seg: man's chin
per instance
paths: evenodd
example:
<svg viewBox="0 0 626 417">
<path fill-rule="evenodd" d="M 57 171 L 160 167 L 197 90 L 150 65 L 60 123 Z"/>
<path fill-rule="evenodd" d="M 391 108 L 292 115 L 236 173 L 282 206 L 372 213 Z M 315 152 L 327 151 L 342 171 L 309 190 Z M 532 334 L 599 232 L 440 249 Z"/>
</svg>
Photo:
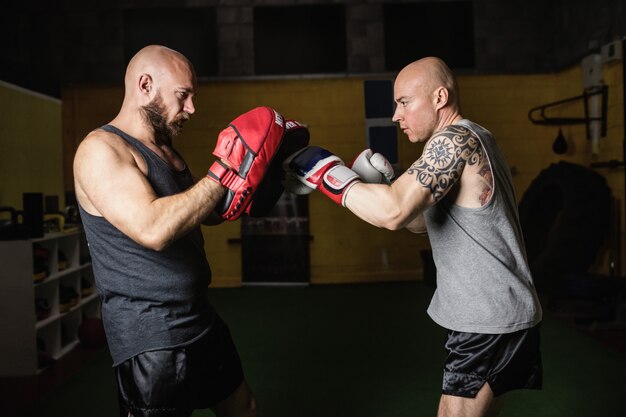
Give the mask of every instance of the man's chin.
<svg viewBox="0 0 626 417">
<path fill-rule="evenodd" d="M 183 130 L 184 127 L 182 123 L 178 124 L 178 123 L 170 126 L 170 130 L 169 128 L 172 137 L 178 136 Z"/>
<path fill-rule="evenodd" d="M 417 143 L 421 142 L 420 138 L 416 137 L 413 135 L 407 135 L 408 140 L 412 143 Z"/>
<path fill-rule="evenodd" d="M 426 137 L 420 137 L 413 134 L 407 135 L 407 136 L 410 142 L 415 143 L 423 143 L 427 141 L 429 139 Z"/>
<path fill-rule="evenodd" d="M 403 129 L 403 133 L 406 135 L 408 140 L 412 143 L 416 143 L 420 141 L 409 129 Z"/>
</svg>

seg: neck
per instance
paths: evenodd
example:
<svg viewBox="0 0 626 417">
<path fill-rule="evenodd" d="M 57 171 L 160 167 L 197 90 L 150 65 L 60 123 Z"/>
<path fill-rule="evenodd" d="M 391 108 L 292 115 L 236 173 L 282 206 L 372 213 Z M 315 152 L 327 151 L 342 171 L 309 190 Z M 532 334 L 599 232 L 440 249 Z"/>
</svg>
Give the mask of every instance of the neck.
<svg viewBox="0 0 626 417">
<path fill-rule="evenodd" d="M 440 118 L 436 131 L 442 130 L 448 126 L 456 123 L 463 118 L 461 114 L 457 111 L 449 111 L 443 113 Z"/>
<path fill-rule="evenodd" d="M 109 124 L 114 126 L 140 141 L 147 144 L 155 144 L 157 145 L 161 142 L 168 143 L 163 141 L 156 137 L 154 130 L 144 119 L 143 115 L 138 111 L 131 114 L 129 112 L 122 110 Z"/>
</svg>

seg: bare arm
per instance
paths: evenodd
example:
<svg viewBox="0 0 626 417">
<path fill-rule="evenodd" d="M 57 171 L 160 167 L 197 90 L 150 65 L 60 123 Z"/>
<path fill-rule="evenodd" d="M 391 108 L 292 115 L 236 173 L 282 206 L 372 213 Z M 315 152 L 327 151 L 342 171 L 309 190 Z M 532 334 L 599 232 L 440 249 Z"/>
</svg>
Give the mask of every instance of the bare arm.
<svg viewBox="0 0 626 417">
<path fill-rule="evenodd" d="M 425 231 L 423 220 L 423 212 L 443 198 L 459 180 L 467 163 L 477 158 L 478 141 L 467 129 L 457 126 L 450 126 L 444 130 L 436 133 L 427 142 L 421 157 L 402 175 L 391 186 L 359 183 L 351 188 L 346 198 L 346 206 L 357 216 L 375 226 L 395 230 L 405 227 L 414 232 Z"/>
<path fill-rule="evenodd" d="M 225 220 L 220 217 L 215 211 L 211 211 L 201 224 L 205 226 L 215 226 L 223 223 Z M 193 176 L 194 183 L 198 183 L 199 181 L 198 177 Z M 204 178 L 204 177 L 200 179 L 200 180 Z"/>
<path fill-rule="evenodd" d="M 423 213 L 420 213 L 411 221 L 405 226 L 405 228 L 413 233 L 419 234 L 423 234 L 427 233 L 427 231 Z"/>
<path fill-rule="evenodd" d="M 105 217 L 110 223 L 139 244 L 155 250 L 161 250 L 180 237 L 196 227 L 207 218 L 225 191 L 219 184 L 206 178 L 202 179 L 186 191 L 172 196 L 158 198 L 129 148 L 121 139 L 104 132 L 96 131 L 88 136 L 78 148 L 74 162 L 74 169 L 77 197 L 82 207 L 91 214 Z"/>
</svg>

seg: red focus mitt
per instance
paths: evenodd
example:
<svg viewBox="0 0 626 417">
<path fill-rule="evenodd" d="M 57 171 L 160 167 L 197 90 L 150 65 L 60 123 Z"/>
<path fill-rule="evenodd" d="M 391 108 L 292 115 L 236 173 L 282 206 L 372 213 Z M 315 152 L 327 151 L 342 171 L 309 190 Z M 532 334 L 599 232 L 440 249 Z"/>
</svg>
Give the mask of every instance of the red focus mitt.
<svg viewBox="0 0 626 417">
<path fill-rule="evenodd" d="M 285 171 L 282 166 L 285 159 L 289 156 L 307 146 L 310 138 L 308 129 L 299 122 L 292 120 L 286 120 L 284 135 L 280 146 L 269 166 L 266 175 L 259 186 L 250 203 L 245 212 L 252 217 L 259 217 L 267 215 L 275 205 L 285 190 Z"/>
<path fill-rule="evenodd" d="M 281 145 L 285 130 L 285 120 L 277 111 L 269 107 L 258 107 L 243 114 L 235 119 L 219 134 L 216 147 L 213 154 L 219 158 L 209 169 L 207 176 L 227 188 L 227 192 L 214 210 L 225 220 L 236 220 L 245 212 L 259 186 L 266 174 L 270 165 Z"/>
</svg>

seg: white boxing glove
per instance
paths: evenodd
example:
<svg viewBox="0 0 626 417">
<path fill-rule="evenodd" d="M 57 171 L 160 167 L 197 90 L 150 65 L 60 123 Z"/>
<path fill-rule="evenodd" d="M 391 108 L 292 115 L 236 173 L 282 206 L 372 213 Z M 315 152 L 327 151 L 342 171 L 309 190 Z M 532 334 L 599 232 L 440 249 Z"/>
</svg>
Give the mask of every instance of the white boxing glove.
<svg viewBox="0 0 626 417">
<path fill-rule="evenodd" d="M 375 153 L 370 149 L 364 149 L 355 159 L 350 167 L 353 171 L 357 173 L 363 182 L 367 183 L 390 184 L 395 175 L 393 168 L 387 159 L 380 153 Z"/>
</svg>

